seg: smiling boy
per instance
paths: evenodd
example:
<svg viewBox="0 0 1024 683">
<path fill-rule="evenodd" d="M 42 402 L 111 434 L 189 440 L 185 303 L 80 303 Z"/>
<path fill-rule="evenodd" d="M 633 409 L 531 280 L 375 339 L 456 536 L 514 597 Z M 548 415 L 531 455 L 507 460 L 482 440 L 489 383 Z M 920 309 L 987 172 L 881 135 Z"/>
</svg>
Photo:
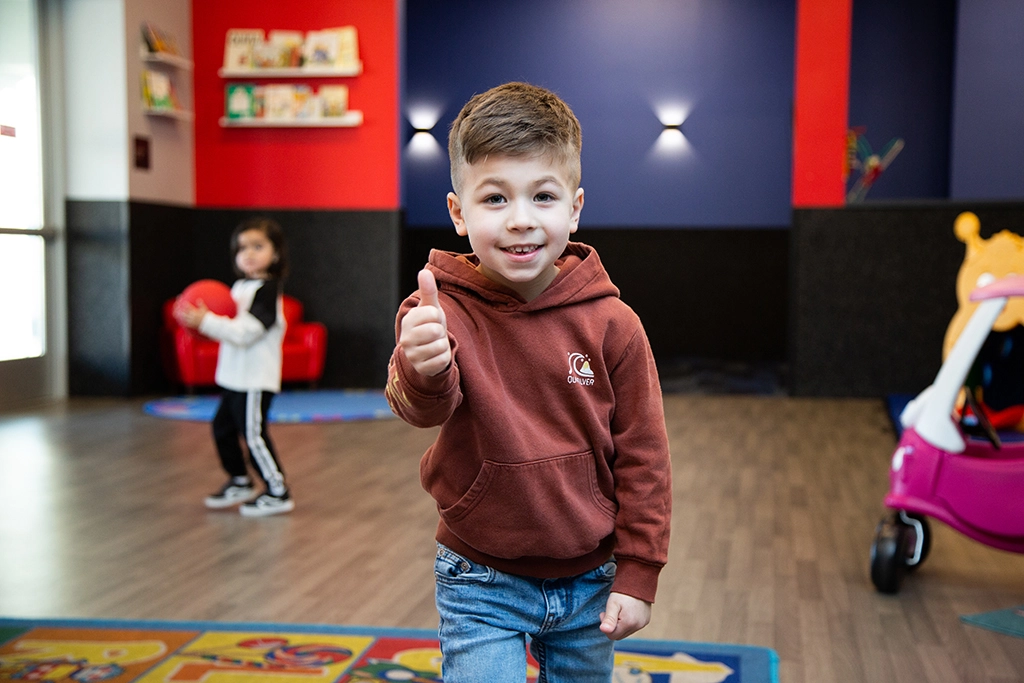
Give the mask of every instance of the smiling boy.
<svg viewBox="0 0 1024 683">
<path fill-rule="evenodd" d="M 449 145 L 453 189 L 447 205 L 457 233 L 469 238 L 472 254 L 433 251 L 418 278 L 419 290 L 400 306 L 386 394 L 395 414 L 419 427 L 441 426 L 437 439 L 420 460 L 421 483 L 436 501 L 440 515 L 435 573 L 444 680 L 456 683 L 521 683 L 526 679 L 526 637 L 543 681 L 585 683 L 611 680 L 613 644 L 649 623 L 659 572 L 667 560 L 671 498 L 669 453 L 657 370 L 643 327 L 634 312 L 622 302 L 593 248 L 568 240 L 577 230 L 585 196 L 580 184 L 581 128 L 570 108 L 551 91 L 523 83 L 508 83 L 471 98 L 452 124 Z"/>
</svg>

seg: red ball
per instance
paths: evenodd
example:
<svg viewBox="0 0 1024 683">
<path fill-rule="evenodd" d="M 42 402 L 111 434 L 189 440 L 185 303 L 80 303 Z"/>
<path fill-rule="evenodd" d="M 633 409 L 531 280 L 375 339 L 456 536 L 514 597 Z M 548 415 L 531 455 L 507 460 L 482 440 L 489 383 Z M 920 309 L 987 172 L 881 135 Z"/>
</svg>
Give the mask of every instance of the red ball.
<svg viewBox="0 0 1024 683">
<path fill-rule="evenodd" d="M 230 287 L 222 282 L 211 279 L 204 279 L 189 285 L 182 293 L 179 298 L 195 306 L 201 300 L 212 313 L 233 318 L 237 312 L 237 306 L 230 293 Z"/>
</svg>

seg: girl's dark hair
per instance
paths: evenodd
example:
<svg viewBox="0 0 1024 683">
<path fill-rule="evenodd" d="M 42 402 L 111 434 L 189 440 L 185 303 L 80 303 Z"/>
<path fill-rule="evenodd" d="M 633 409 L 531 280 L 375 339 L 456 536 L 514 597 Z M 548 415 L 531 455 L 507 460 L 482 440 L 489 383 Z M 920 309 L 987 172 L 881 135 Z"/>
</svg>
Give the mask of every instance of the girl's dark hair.
<svg viewBox="0 0 1024 683">
<path fill-rule="evenodd" d="M 279 282 L 284 280 L 288 273 L 288 260 L 287 249 L 282 228 L 276 221 L 267 217 L 253 217 L 242 222 L 236 227 L 231 236 L 230 245 L 232 264 L 236 275 L 241 277 L 245 275 L 237 268 L 236 259 L 239 249 L 239 234 L 251 230 L 261 231 L 273 244 L 277 257 L 276 261 L 268 268 L 268 275 Z"/>
</svg>

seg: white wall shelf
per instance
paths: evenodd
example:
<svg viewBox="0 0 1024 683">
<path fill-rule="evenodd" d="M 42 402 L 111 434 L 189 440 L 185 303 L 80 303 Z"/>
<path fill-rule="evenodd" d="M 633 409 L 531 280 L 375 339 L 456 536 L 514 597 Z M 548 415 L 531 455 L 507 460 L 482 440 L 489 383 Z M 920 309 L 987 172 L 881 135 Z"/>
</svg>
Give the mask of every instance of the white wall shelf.
<svg viewBox="0 0 1024 683">
<path fill-rule="evenodd" d="M 288 77 L 305 78 L 324 78 L 357 76 L 362 73 L 362 61 L 354 65 L 342 67 L 303 67 L 232 69 L 222 68 L 218 69 L 218 76 L 225 78 L 235 78 L 250 79 Z"/>
<path fill-rule="evenodd" d="M 149 52 L 142 48 L 140 53 L 142 61 L 149 64 L 160 64 L 183 70 L 191 71 L 193 67 L 193 63 L 189 60 L 178 55 L 164 52 Z"/>
<path fill-rule="evenodd" d="M 220 127 L 278 128 L 285 128 L 289 127 L 300 128 L 323 127 L 357 127 L 363 124 L 363 112 L 356 110 L 351 110 L 342 116 L 299 119 L 236 118 L 220 117 Z"/>
<path fill-rule="evenodd" d="M 191 121 L 193 118 L 193 112 L 185 110 L 176 109 L 151 108 L 143 106 L 143 113 L 148 116 L 161 117 L 184 121 Z"/>
</svg>

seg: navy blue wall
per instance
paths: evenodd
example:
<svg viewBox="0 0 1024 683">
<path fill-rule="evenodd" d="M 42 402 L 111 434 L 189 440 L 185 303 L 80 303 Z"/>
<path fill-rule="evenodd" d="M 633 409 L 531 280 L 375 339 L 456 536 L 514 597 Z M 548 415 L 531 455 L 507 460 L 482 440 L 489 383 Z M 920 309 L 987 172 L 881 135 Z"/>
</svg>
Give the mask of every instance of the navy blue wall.
<svg viewBox="0 0 1024 683">
<path fill-rule="evenodd" d="M 791 114 L 793 87 L 795 0 L 519 0 L 492 4 L 475 0 L 407 0 L 405 111 L 427 106 L 443 111 L 433 133 L 445 147 L 448 125 L 470 96 L 508 80 L 525 80 L 556 90 L 573 108 L 583 126 L 583 186 L 587 192 L 582 227 L 670 227 L 787 226 L 790 222 Z M 450 189 L 446 154 L 437 147 L 433 155 L 415 156 L 406 149 L 403 164 L 403 202 L 409 227 L 448 225 L 445 196 Z M 682 128 L 690 146 L 679 155 L 661 155 L 656 143 L 662 130 L 655 108 L 676 105 L 689 111 Z"/>
<path fill-rule="evenodd" d="M 849 99 L 849 126 L 866 128 L 865 137 L 874 152 L 880 153 L 893 138 L 903 138 L 905 147 L 868 192 L 867 200 L 945 198 L 949 195 L 950 114 L 952 105 L 953 61 L 956 25 L 956 0 L 854 0 L 853 11 Z M 851 174 L 850 186 L 859 176 Z"/>
<path fill-rule="evenodd" d="M 1017 0 L 960 0 L 953 127 L 953 144 L 950 194 L 957 199 L 1021 200 L 1024 196 L 1024 76 L 1024 4 Z"/>
</svg>

